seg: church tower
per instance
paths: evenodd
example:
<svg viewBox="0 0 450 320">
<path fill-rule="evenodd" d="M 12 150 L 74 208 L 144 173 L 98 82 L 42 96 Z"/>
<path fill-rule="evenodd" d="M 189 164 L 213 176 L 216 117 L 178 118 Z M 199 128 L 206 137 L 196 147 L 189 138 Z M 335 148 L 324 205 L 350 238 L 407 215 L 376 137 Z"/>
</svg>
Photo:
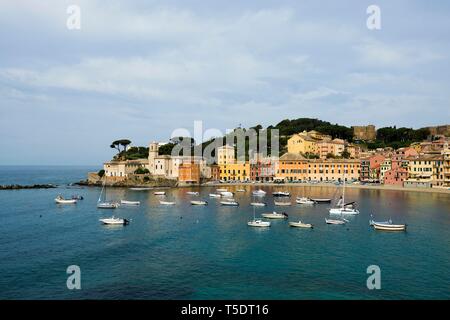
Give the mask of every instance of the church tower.
<svg viewBox="0 0 450 320">
<path fill-rule="evenodd" d="M 149 170 L 151 174 L 154 174 L 155 170 L 155 160 L 158 156 L 159 152 L 159 146 L 157 142 L 154 141 L 150 143 L 149 148 L 149 153 L 148 157 L 149 163 Z"/>
</svg>

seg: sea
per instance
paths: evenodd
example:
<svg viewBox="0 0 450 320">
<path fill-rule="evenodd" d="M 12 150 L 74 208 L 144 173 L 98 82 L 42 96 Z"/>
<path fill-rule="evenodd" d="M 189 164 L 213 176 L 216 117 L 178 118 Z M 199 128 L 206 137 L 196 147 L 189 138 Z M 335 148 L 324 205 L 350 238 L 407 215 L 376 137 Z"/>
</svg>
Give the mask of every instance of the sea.
<svg viewBox="0 0 450 320">
<path fill-rule="evenodd" d="M 222 206 L 219 199 L 209 198 L 209 193 L 216 193 L 216 187 L 200 187 L 164 189 L 166 196 L 155 196 L 152 191 L 135 191 L 125 188 L 107 188 L 106 197 L 110 200 L 136 200 L 142 203 L 137 207 L 123 207 L 113 210 L 97 209 L 96 204 L 102 188 L 73 186 L 72 183 L 87 178 L 87 172 L 101 169 L 94 166 L 0 166 L 0 184 L 36 184 L 51 183 L 59 186 L 55 189 L 0 190 L 0 299 L 286 299 L 293 300 L 316 299 L 450 299 L 450 194 L 346 188 L 346 200 L 356 202 L 361 214 L 347 218 L 346 225 L 327 225 L 329 203 L 305 206 L 274 207 L 273 191 L 290 191 L 292 203 L 296 196 L 336 198 L 342 188 L 332 185 L 328 187 L 300 184 L 286 186 L 226 185 L 227 190 L 234 192 L 239 207 Z M 272 221 L 271 228 L 253 228 L 246 225 L 249 220 L 271 210 L 289 214 L 286 220 Z M 389 220 L 407 224 L 407 232 L 379 232 L 368 226 L 371 215 L 377 220 Z M 267 207 L 251 208 L 252 191 L 259 188 L 265 190 Z M 128 226 L 104 226 L 98 219 L 113 216 L 131 220 Z M 57 205 L 54 200 L 58 193 L 67 198 L 78 194 L 85 198 L 74 205 Z M 289 228 L 288 220 L 314 224 L 314 229 Z M 68 286 L 71 266 L 77 266 L 78 287 Z M 190 200 L 207 199 L 208 206 L 192 206 Z M 174 206 L 160 205 L 159 200 L 176 201 Z M 186 191 L 198 191 L 200 196 L 188 195 Z M 246 192 L 235 192 L 243 187 Z"/>
</svg>

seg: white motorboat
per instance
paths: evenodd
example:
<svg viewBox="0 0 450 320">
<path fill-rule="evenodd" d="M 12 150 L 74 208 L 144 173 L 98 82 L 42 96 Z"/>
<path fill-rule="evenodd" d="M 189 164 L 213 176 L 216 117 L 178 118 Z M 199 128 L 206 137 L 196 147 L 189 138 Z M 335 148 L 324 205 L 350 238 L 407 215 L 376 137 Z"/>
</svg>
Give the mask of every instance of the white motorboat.
<svg viewBox="0 0 450 320">
<path fill-rule="evenodd" d="M 186 194 L 191 195 L 199 195 L 199 192 L 188 191 L 187 193 L 186 191 Z"/>
<path fill-rule="evenodd" d="M 316 203 L 312 200 L 306 197 L 299 197 L 295 199 L 297 204 L 312 205 Z"/>
<path fill-rule="evenodd" d="M 239 203 L 236 201 L 232 199 L 228 200 L 226 200 L 219 202 L 223 205 L 228 206 L 239 206 Z"/>
<path fill-rule="evenodd" d="M 308 224 L 301 222 L 303 221 L 299 221 L 297 222 L 289 222 L 289 226 L 293 227 L 304 228 L 313 228 L 313 225 L 312 224 Z"/>
<path fill-rule="evenodd" d="M 373 229 L 384 231 L 406 231 L 407 224 L 394 224 L 390 223 L 386 224 L 384 223 L 380 223 L 374 222 L 373 227 L 375 228 Z"/>
<path fill-rule="evenodd" d="M 255 191 L 254 191 L 251 193 L 255 196 L 265 196 L 266 194 L 266 192 L 264 190 L 260 189 Z"/>
<path fill-rule="evenodd" d="M 346 221 L 344 220 L 329 219 L 325 218 L 326 223 L 329 224 L 338 225 L 342 225 L 346 223 Z"/>
<path fill-rule="evenodd" d="M 231 192 L 227 191 L 222 191 L 224 192 L 220 192 L 221 196 L 223 197 L 227 197 L 229 198 L 234 196 L 235 195 Z"/>
<path fill-rule="evenodd" d="M 98 202 L 97 204 L 97 208 L 102 209 L 115 209 L 119 207 L 119 204 L 114 202 Z"/>
<path fill-rule="evenodd" d="M 164 195 L 167 193 L 164 191 L 158 191 L 154 192 L 154 195 Z"/>
<path fill-rule="evenodd" d="M 271 223 L 267 221 L 264 221 L 260 219 L 254 219 L 246 223 L 249 225 L 247 226 L 256 227 L 270 227 Z"/>
<path fill-rule="evenodd" d="M 190 202 L 192 206 L 193 205 L 208 205 L 208 202 L 206 201 L 198 200 L 194 200 Z"/>
<path fill-rule="evenodd" d="M 172 201 L 162 201 L 162 200 L 158 202 L 162 205 L 175 205 L 176 203 Z"/>
<path fill-rule="evenodd" d="M 290 195 L 290 193 L 289 192 L 277 191 L 279 192 L 274 192 L 271 194 L 275 197 L 289 197 Z"/>
<path fill-rule="evenodd" d="M 262 216 L 263 218 L 272 219 L 286 219 L 288 218 L 288 214 L 284 213 L 278 213 L 274 211 L 275 212 L 269 213 L 263 213 Z"/>
<path fill-rule="evenodd" d="M 145 191 L 153 189 L 149 187 L 132 187 L 128 189 L 131 189 L 129 190 L 138 191 Z"/>
<path fill-rule="evenodd" d="M 212 198 L 219 198 L 222 196 L 219 194 L 209 194 L 209 197 Z"/>
<path fill-rule="evenodd" d="M 123 205 L 135 206 L 139 206 L 140 205 L 140 201 L 135 201 L 121 200 L 120 204 Z"/>
<path fill-rule="evenodd" d="M 263 202 L 251 202 L 250 204 L 251 206 L 262 207 L 267 206 L 267 203 Z"/>
<path fill-rule="evenodd" d="M 331 208 L 329 211 L 330 214 L 339 215 L 355 215 L 359 214 L 359 210 L 352 208 L 344 207 L 340 207 L 342 208 Z"/>
<path fill-rule="evenodd" d="M 274 201 L 275 206 L 291 206 L 291 202 L 278 201 Z"/>
<path fill-rule="evenodd" d="M 125 225 L 129 224 L 129 220 L 122 218 L 116 218 L 113 216 L 110 218 L 103 218 L 98 220 L 104 224 L 109 225 Z"/>
<path fill-rule="evenodd" d="M 59 195 L 55 198 L 55 202 L 58 204 L 76 204 L 77 202 L 77 200 L 75 199 L 65 199 L 61 196 Z"/>
</svg>

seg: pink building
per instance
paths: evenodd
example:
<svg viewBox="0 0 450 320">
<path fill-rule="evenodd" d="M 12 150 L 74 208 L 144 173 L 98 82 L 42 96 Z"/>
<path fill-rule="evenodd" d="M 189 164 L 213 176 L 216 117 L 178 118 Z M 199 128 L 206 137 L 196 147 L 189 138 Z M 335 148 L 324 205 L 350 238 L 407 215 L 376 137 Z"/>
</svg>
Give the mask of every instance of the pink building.
<svg viewBox="0 0 450 320">
<path fill-rule="evenodd" d="M 399 167 L 385 172 L 384 179 L 384 184 L 386 185 L 390 185 L 403 186 L 403 182 L 408 178 L 408 170 L 405 168 Z"/>
</svg>

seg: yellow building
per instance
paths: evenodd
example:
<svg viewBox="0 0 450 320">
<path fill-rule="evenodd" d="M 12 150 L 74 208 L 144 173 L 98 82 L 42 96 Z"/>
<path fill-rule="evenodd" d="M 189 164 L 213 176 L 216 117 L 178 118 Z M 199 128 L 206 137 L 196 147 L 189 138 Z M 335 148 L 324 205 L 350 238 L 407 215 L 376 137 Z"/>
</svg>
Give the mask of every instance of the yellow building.
<svg viewBox="0 0 450 320">
<path fill-rule="evenodd" d="M 250 164 L 247 162 L 243 163 L 239 163 L 221 164 L 219 166 L 219 172 L 220 180 L 227 181 L 249 181 L 250 179 Z"/>
<path fill-rule="evenodd" d="M 321 159 L 319 160 L 309 160 L 308 163 L 308 173 L 307 171 L 309 181 L 343 181 L 344 177 L 344 169 L 345 171 L 345 180 L 348 181 L 355 180 L 353 181 L 359 180 L 360 176 L 361 166 L 360 160 L 356 159 L 329 159 L 325 160 Z"/>
<path fill-rule="evenodd" d="M 411 187 L 427 187 L 440 186 L 444 185 L 444 181 L 445 155 L 420 155 L 418 156 L 405 158 L 408 162 L 408 179 L 404 182 L 404 186 Z"/>
<path fill-rule="evenodd" d="M 299 154 L 304 154 L 309 153 L 313 154 L 316 153 L 316 144 L 317 140 L 309 136 L 305 133 L 295 134 L 289 139 L 287 143 L 288 153 Z"/>
<path fill-rule="evenodd" d="M 444 186 L 446 187 L 450 187 L 450 146 L 447 142 L 447 144 L 445 144 L 443 153 L 444 159 L 443 170 L 444 168 Z"/>
<path fill-rule="evenodd" d="M 316 147 L 315 154 L 319 155 L 320 158 L 325 159 L 330 154 L 335 157 L 337 157 L 341 156 L 345 149 L 345 144 L 344 140 L 338 139 L 331 140 L 325 139 L 327 140 L 321 140 L 316 143 Z"/>
</svg>

